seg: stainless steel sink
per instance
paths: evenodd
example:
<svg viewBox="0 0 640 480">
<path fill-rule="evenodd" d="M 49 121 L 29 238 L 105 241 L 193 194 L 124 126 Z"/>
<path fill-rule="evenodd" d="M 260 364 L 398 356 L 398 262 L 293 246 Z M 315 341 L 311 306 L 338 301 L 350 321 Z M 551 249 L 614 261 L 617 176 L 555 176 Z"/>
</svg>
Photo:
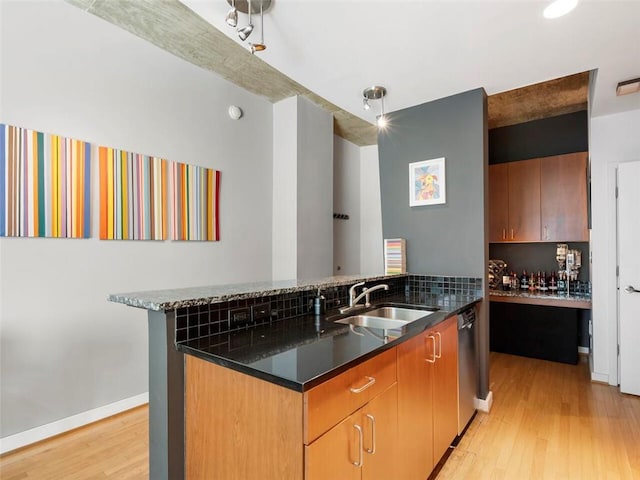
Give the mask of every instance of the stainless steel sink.
<svg viewBox="0 0 640 480">
<path fill-rule="evenodd" d="M 348 325 L 387 330 L 398 330 L 410 323 L 434 313 L 433 311 L 398 307 L 382 307 L 356 315 L 351 316 L 336 320 L 335 322 Z"/>
<path fill-rule="evenodd" d="M 411 321 L 364 315 L 355 315 L 336 320 L 336 323 L 372 328 L 387 330 L 393 330 L 400 329 Z"/>
<path fill-rule="evenodd" d="M 382 307 L 365 313 L 366 315 L 374 317 L 380 317 L 409 322 L 425 317 L 435 312 L 432 311 L 421 310 L 398 307 Z"/>
</svg>

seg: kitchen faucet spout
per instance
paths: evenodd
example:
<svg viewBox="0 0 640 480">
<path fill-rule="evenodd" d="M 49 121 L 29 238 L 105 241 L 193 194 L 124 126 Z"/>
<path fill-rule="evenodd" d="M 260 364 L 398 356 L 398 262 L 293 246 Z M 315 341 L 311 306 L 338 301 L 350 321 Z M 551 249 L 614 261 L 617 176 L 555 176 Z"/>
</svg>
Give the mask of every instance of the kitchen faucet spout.
<svg viewBox="0 0 640 480">
<path fill-rule="evenodd" d="M 370 288 L 364 287 L 363 288 L 360 294 L 356 296 L 356 288 L 365 284 L 365 282 L 361 282 L 353 285 L 349 290 L 349 306 L 340 309 L 339 311 L 341 314 L 346 313 L 354 309 L 359 308 L 367 308 L 371 306 L 370 301 L 370 293 L 381 289 L 388 290 L 389 288 L 387 284 L 379 284 L 374 286 Z M 366 302 L 363 304 L 357 304 L 364 296 Z"/>
</svg>

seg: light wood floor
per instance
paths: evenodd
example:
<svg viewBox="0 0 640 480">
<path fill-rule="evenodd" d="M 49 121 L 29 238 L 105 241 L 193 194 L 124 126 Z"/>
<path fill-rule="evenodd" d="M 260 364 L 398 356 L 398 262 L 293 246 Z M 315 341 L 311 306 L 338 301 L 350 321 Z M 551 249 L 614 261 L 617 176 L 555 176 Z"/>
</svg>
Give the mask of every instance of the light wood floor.
<svg viewBox="0 0 640 480">
<path fill-rule="evenodd" d="M 453 452 L 437 477 L 438 480 L 481 479 L 537 480 L 548 479 L 574 479 L 579 480 L 598 479 L 625 480 L 640 479 L 640 397 L 620 394 L 617 388 L 590 382 L 586 355 L 581 357 L 581 364 L 574 366 L 501 354 L 491 353 L 490 387 L 494 394 L 494 403 L 490 414 L 478 414 L 458 446 Z"/>
<path fill-rule="evenodd" d="M 73 431 L 16 451 L 7 453 L 0 458 L 0 480 L 73 480 L 116 479 L 128 480 L 148 478 L 148 406 L 142 406 Z"/>
<path fill-rule="evenodd" d="M 640 480 L 640 398 L 621 394 L 614 387 L 590 383 L 586 359 L 576 366 L 491 353 L 491 388 L 495 397 L 491 414 L 478 414 L 464 437 L 438 475 L 437 480 L 506 479 L 510 480 L 583 479 Z M 148 409 L 141 407 L 75 431 L 0 457 L 0 479 L 5 480 L 36 479 L 40 480 L 143 479 L 148 478 Z"/>
</svg>

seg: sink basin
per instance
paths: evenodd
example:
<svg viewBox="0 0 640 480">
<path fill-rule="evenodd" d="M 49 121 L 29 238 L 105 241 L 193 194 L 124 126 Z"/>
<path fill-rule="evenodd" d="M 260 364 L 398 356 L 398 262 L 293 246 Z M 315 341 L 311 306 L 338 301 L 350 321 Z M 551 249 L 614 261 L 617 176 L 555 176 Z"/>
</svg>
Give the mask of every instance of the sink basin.
<svg viewBox="0 0 640 480">
<path fill-rule="evenodd" d="M 401 328 L 412 320 L 405 320 L 385 318 L 367 315 L 355 315 L 337 320 L 335 323 L 337 323 L 372 328 L 387 330 L 393 330 Z"/>
<path fill-rule="evenodd" d="M 414 321 L 418 319 L 423 318 L 435 312 L 432 311 L 412 309 L 399 307 L 382 307 L 365 313 L 367 316 L 378 317 L 402 321 L 406 323 Z"/>
<path fill-rule="evenodd" d="M 336 320 L 334 322 L 354 326 L 378 329 L 389 331 L 399 331 L 408 324 L 432 314 L 435 311 L 392 306 L 385 306 L 356 315 L 350 316 Z"/>
</svg>

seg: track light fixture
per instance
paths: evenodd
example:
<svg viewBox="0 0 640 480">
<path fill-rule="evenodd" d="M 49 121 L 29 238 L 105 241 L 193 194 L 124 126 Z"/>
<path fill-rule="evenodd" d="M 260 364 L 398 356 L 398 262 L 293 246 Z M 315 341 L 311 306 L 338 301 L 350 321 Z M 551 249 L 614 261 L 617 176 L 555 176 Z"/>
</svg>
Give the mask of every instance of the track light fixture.
<svg viewBox="0 0 640 480">
<path fill-rule="evenodd" d="M 252 54 L 258 51 L 262 51 L 266 49 L 266 45 L 264 43 L 264 37 L 263 8 L 263 4 L 264 3 L 260 2 L 260 26 L 261 38 L 260 43 L 250 43 L 250 49 Z"/>
<path fill-rule="evenodd" d="M 384 110 L 384 98 L 387 92 L 386 88 L 381 86 L 371 86 L 373 87 L 366 88 L 363 92 L 363 108 L 368 111 L 371 107 L 370 102 L 372 100 L 380 100 L 381 104 L 381 111 L 380 115 L 376 117 L 378 127 L 383 128 L 387 125 L 387 121 Z"/>
<path fill-rule="evenodd" d="M 232 0 L 231 7 L 232 7 L 227 14 L 226 19 L 225 19 L 227 24 L 232 27 L 237 27 L 238 15 L 238 13 L 235 4 L 235 0 Z"/>
<path fill-rule="evenodd" d="M 249 47 L 252 54 L 266 50 L 266 45 L 264 42 L 264 13 L 268 10 L 271 5 L 272 0 L 226 0 L 231 5 L 231 9 L 227 15 L 226 22 L 229 26 L 236 28 L 239 37 L 243 42 L 252 34 L 254 27 L 252 20 L 252 15 L 260 12 L 260 29 L 261 39 L 259 43 L 249 43 Z M 238 27 L 237 11 L 248 15 L 248 23 L 242 27 Z"/>
</svg>

